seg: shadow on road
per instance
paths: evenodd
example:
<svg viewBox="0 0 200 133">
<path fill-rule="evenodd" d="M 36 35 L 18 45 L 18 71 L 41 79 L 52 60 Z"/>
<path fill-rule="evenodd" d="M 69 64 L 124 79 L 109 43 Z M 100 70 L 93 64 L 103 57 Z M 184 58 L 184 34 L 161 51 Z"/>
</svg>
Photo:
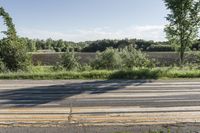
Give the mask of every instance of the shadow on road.
<svg viewBox="0 0 200 133">
<path fill-rule="evenodd" d="M 0 106 L 7 107 L 32 107 L 36 106 L 53 102 L 58 102 L 76 95 L 83 94 L 92 94 L 90 95 L 96 94 L 100 94 L 105 93 L 116 90 L 122 89 L 130 85 L 139 86 L 145 83 L 152 82 L 151 80 L 132 81 L 128 80 L 117 80 L 113 81 L 111 80 L 107 80 L 105 81 L 94 81 L 78 83 L 68 83 L 59 85 L 43 86 L 26 88 L 10 90 L 1 91 L 0 94 L 0 102 L 1 100 Z M 67 107 L 69 105 L 71 101 L 69 100 L 65 102 Z"/>
<path fill-rule="evenodd" d="M 33 107 L 42 105 L 47 104 L 58 104 L 58 106 L 62 106 L 67 107 L 71 104 L 75 107 L 81 107 L 86 106 L 90 107 L 95 106 L 138 106 L 142 108 L 170 107 L 181 107 L 200 106 L 200 88 L 196 87 L 187 87 L 188 91 L 187 94 L 184 90 L 184 88 L 158 87 L 154 88 L 154 87 L 148 88 L 150 87 L 141 87 L 146 83 L 151 83 L 155 80 L 144 80 L 140 81 L 128 80 L 106 80 L 104 81 L 94 81 L 76 82 L 72 83 L 68 82 L 56 85 L 44 86 L 26 88 L 16 89 L 10 89 L 8 90 L 1 88 L 0 93 L 0 107 Z M 111 93 L 112 91 L 112 95 L 126 93 L 126 97 L 121 96 L 117 97 L 113 97 L 105 96 L 104 99 L 92 98 L 87 101 L 87 96 L 92 95 L 97 96 L 101 94 L 107 93 Z M 77 99 L 74 97 L 82 94 L 84 95 L 81 101 L 78 97 Z M 126 89 L 127 86 L 137 86 L 134 88 Z M 129 93 L 135 97 L 128 96 Z M 138 93 L 140 96 L 136 97 Z M 167 93 L 167 95 L 164 94 Z"/>
</svg>

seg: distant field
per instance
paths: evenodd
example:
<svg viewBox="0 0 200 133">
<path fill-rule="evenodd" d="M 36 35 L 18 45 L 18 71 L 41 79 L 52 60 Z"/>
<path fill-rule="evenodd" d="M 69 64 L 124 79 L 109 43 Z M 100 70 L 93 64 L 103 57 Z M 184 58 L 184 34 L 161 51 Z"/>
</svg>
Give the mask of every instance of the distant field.
<svg viewBox="0 0 200 133">
<path fill-rule="evenodd" d="M 167 66 L 170 65 L 175 64 L 179 61 L 179 57 L 178 53 L 174 52 L 147 52 L 146 54 L 148 55 L 149 59 L 153 59 L 157 61 L 159 66 L 163 65 Z M 37 64 L 46 65 L 52 65 L 59 61 L 60 60 L 60 56 L 64 53 L 31 53 L 32 55 L 32 60 L 35 65 Z M 83 63 L 87 63 L 95 58 L 95 53 L 76 53 L 80 58 L 80 62 Z M 196 61 L 194 60 L 196 59 L 191 56 L 187 58 L 187 61 L 192 62 Z"/>
<path fill-rule="evenodd" d="M 55 64 L 55 63 L 60 61 L 60 58 L 63 53 L 59 52 L 55 53 L 57 52 L 53 53 L 30 53 L 32 54 L 32 58 L 33 64 L 36 64 L 34 65 L 38 64 L 47 65 L 51 65 Z M 83 63 L 87 63 L 91 60 L 95 58 L 95 53 L 76 53 L 78 57 L 79 55 L 80 59 L 80 62 Z"/>
</svg>

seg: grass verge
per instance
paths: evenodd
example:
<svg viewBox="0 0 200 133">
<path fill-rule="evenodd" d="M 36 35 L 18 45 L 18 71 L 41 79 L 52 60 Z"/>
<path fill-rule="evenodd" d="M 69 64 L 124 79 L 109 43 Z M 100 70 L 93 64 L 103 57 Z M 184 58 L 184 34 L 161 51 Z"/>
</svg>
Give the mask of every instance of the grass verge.
<svg viewBox="0 0 200 133">
<path fill-rule="evenodd" d="M 200 78 L 200 70 L 194 69 L 189 69 L 169 68 L 159 68 L 147 69 L 141 68 L 130 70 L 101 70 L 83 71 L 79 72 L 75 71 L 51 71 L 48 67 L 48 70 L 43 69 L 41 70 L 36 71 L 36 70 L 28 72 L 21 72 L 11 73 L 13 72 L 5 73 L 1 73 L 0 75 L 0 79 L 25 79 L 42 80 L 46 80 L 65 79 L 153 79 L 172 78 Z"/>
</svg>

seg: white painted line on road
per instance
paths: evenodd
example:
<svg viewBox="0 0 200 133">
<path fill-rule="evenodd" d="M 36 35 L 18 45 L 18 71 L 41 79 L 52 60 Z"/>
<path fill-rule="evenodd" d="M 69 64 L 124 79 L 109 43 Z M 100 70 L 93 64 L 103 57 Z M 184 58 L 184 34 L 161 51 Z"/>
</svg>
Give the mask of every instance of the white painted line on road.
<svg viewBox="0 0 200 133">
<path fill-rule="evenodd" d="M 171 93 L 173 92 L 159 93 L 122 93 L 118 94 L 110 92 L 111 93 L 106 93 L 94 94 L 90 95 L 92 94 L 83 94 L 71 96 L 70 98 L 78 99 L 79 98 L 89 98 L 87 99 L 92 98 L 115 98 L 130 97 L 128 98 L 133 97 L 133 98 L 136 97 L 155 97 L 170 96 L 170 97 L 173 96 L 179 96 L 184 98 L 185 97 L 188 95 L 188 96 L 192 97 L 192 95 L 197 96 L 195 95 L 200 95 L 200 92 L 180 92 L 176 93 L 178 92 Z"/>
</svg>

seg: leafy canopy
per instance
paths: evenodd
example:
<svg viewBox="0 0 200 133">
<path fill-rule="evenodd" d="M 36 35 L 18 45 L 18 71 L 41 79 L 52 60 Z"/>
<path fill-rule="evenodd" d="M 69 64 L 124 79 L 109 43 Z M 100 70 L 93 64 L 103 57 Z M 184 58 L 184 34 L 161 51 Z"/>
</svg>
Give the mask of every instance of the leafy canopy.
<svg viewBox="0 0 200 133">
<path fill-rule="evenodd" d="M 7 12 L 6 13 L 3 7 L 0 7 L 0 16 L 2 16 L 4 20 L 4 22 L 6 25 L 8 29 L 9 30 L 2 32 L 6 35 L 7 35 L 8 38 L 12 40 L 15 40 L 17 37 L 16 33 L 15 26 L 12 21 L 12 19 Z"/>
<path fill-rule="evenodd" d="M 192 45 L 193 41 L 197 38 L 198 33 L 198 29 L 200 25 L 200 1 L 198 0 L 164 0 L 166 6 L 170 11 L 166 18 L 166 19 L 171 23 L 167 25 L 165 29 L 167 36 L 168 40 L 173 44 L 180 53 L 180 60 L 182 64 L 184 59 L 184 54 L 187 48 Z"/>
<path fill-rule="evenodd" d="M 22 70 L 26 69 L 29 63 L 30 59 L 29 59 L 27 54 L 27 50 L 23 42 L 19 39 L 18 38 L 16 33 L 15 26 L 12 21 L 12 19 L 7 12 L 6 13 L 3 7 L 0 7 L 0 16 L 2 16 L 4 20 L 4 23 L 7 27 L 7 31 L 3 32 L 7 37 L 2 39 L 0 42 L 0 58 L 7 68 L 12 71 Z"/>
</svg>

